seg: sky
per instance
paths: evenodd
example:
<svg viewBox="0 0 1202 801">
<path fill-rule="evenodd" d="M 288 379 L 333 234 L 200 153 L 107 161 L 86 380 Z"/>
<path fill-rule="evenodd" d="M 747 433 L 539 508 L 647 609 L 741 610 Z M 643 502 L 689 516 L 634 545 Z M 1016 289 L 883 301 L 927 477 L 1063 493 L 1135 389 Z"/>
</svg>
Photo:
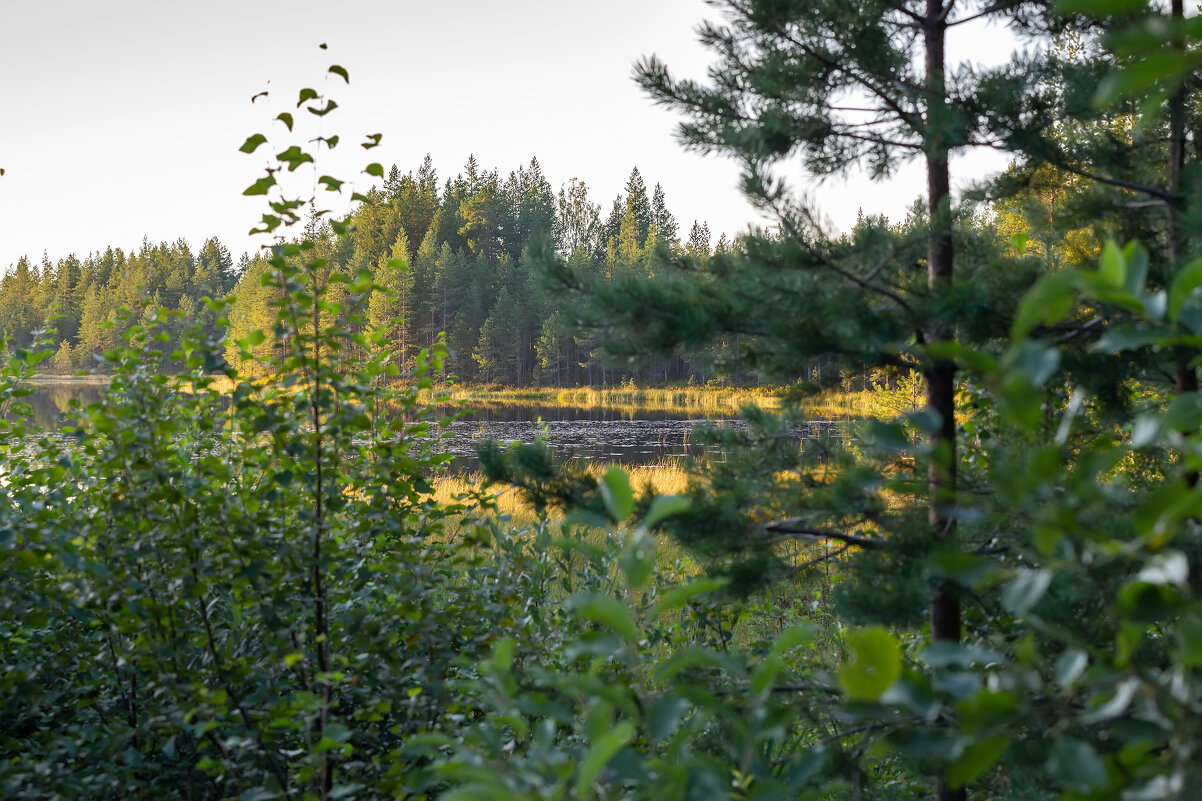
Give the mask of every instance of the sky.
<svg viewBox="0 0 1202 801">
<path fill-rule="evenodd" d="M 574 176 L 585 181 L 604 214 L 636 165 L 650 188 L 659 181 L 684 233 L 695 219 L 707 222 L 712 232 L 735 234 L 762 220 L 738 190 L 738 169 L 728 160 L 683 151 L 673 135 L 680 118 L 649 100 L 632 80 L 632 64 L 643 55 L 656 54 L 680 77 L 703 78 L 711 57 L 696 40 L 696 26 L 717 13 L 702 0 L 344 0 L 322 3 L 297 0 L 0 0 L 0 207 L 0 270 L 7 270 L 21 257 L 59 259 L 67 255 L 185 238 L 194 248 L 215 235 L 237 256 L 262 244 L 247 234 L 262 211 L 261 201 L 240 195 L 261 173 L 263 158 L 237 152 L 250 133 L 283 134 L 273 115 L 289 107 L 303 85 L 329 92 L 341 106 L 329 124 L 349 142 L 378 131 L 384 138 L 370 157 L 408 173 L 429 153 L 442 181 L 457 174 L 472 153 L 483 167 L 507 174 L 536 156 L 555 189 Z M 899 218 L 925 186 L 917 164 L 884 186 L 863 180 L 817 182 L 798 169 L 786 175 L 812 196 L 835 229 L 850 228 L 858 209 Z M 1015 46 L 1004 31 L 980 28 L 949 49 L 949 59 L 996 64 Z M 1005 166 L 994 157 L 973 156 L 957 167 L 973 179 Z M 325 71 L 332 62 L 350 71 L 349 87 Z M 347 178 L 362 165 L 335 161 Z M 266 88 L 270 96 L 251 104 L 251 97 Z"/>
</svg>

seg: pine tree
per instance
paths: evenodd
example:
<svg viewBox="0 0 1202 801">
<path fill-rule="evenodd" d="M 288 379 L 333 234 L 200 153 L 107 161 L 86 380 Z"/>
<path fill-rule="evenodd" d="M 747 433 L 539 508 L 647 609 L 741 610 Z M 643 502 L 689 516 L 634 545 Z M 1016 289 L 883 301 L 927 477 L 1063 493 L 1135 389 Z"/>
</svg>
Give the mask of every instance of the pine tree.
<svg viewBox="0 0 1202 801">
<path fill-rule="evenodd" d="M 665 192 L 660 184 L 656 183 L 652 197 L 652 219 L 657 231 L 658 240 L 673 248 L 678 247 L 678 223 L 667 207 Z"/>
<path fill-rule="evenodd" d="M 576 177 L 560 188 L 557 200 L 556 230 L 555 241 L 560 254 L 567 258 L 581 248 L 594 253 L 597 247 L 597 240 L 600 236 L 600 206 L 589 202 L 587 185 Z"/>
<path fill-rule="evenodd" d="M 685 245 L 685 251 L 695 259 L 703 259 L 708 258 L 711 252 L 710 247 L 710 233 L 707 224 L 694 221 L 690 231 L 688 239 Z"/>
<path fill-rule="evenodd" d="M 636 227 L 639 247 L 643 246 L 654 218 L 651 202 L 648 197 L 647 188 L 639 170 L 636 166 L 632 171 L 625 186 L 625 195 L 624 206 L 629 211 L 633 211 Z"/>
<path fill-rule="evenodd" d="M 627 209 L 620 195 L 615 197 L 608 215 L 602 227 L 601 236 L 598 243 L 598 250 L 596 256 L 598 260 L 605 259 L 608 248 L 620 238 L 623 218 Z"/>
<path fill-rule="evenodd" d="M 1037 265 L 1020 262 L 1001 268 L 1002 255 L 960 225 L 951 194 L 950 155 L 979 143 L 1002 144 L 1033 117 L 1010 100 L 1030 80 L 1021 67 L 982 74 L 960 69 L 951 83 L 945 55 L 948 33 L 970 18 L 1040 28 L 1040 4 L 901 0 L 802 3 L 774 0 L 725 0 L 726 23 L 703 25 L 701 36 L 719 57 L 709 85 L 677 80 L 653 57 L 637 66 L 638 79 L 656 101 L 686 114 L 679 136 L 690 147 L 732 156 L 744 166 L 744 184 L 752 201 L 776 220 L 778 230 L 747 235 L 736 246 L 724 238 L 708 260 L 708 236 L 695 224 L 688 247 L 692 255 L 648 280 L 597 282 L 554 265 L 558 280 L 595 298 L 590 317 L 611 356 L 621 359 L 735 345 L 742 365 L 778 382 L 817 376 L 824 384 L 839 380 L 841 366 L 922 371 L 925 381 L 927 443 L 918 454 L 923 481 L 910 475 L 908 486 L 924 503 L 890 511 L 860 464 L 832 477 L 828 465 L 808 461 L 777 442 L 788 426 L 752 416 L 752 435 L 725 439 L 754 446 L 754 453 L 731 457 L 694 485 L 692 509 L 666 525 L 675 536 L 745 590 L 793 571 L 779 551 L 781 542 L 827 540 L 844 549 L 870 532 L 890 545 L 864 548 L 851 568 L 863 577 L 846 611 L 895 622 L 920 623 L 915 613 L 925 610 L 930 640 L 953 648 L 962 638 L 960 583 L 932 566 L 945 555 L 975 550 L 990 534 L 962 520 L 953 357 L 962 342 L 988 342 L 1007 331 L 1020 289 Z M 812 174 L 837 175 L 859 166 L 878 179 L 916 158 L 925 165 L 927 192 L 913 223 L 898 230 L 870 223 L 850 237 L 830 237 L 814 222 L 820 216 L 791 195 L 777 168 L 799 159 Z M 940 780 L 935 794 L 941 799 L 963 799 L 964 790 Z M 957 236 L 966 247 L 956 260 Z"/>
<path fill-rule="evenodd" d="M 413 342 L 412 326 L 415 276 L 408 238 L 401 228 L 386 258 L 381 258 L 377 263 L 373 272 L 373 281 L 379 289 L 373 291 L 368 303 L 368 322 L 374 332 L 383 335 L 388 347 L 395 350 L 399 366 L 404 366 L 408 361 Z"/>
</svg>

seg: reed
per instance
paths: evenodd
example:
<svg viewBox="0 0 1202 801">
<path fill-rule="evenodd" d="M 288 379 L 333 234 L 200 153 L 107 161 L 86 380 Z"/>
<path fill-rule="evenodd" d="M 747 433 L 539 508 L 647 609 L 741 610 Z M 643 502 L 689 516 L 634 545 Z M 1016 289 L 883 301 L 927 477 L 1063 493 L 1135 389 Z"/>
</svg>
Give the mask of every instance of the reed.
<svg viewBox="0 0 1202 801">
<path fill-rule="evenodd" d="M 777 408 L 780 403 L 778 391 L 768 388 L 719 388 L 684 386 L 680 387 L 641 387 L 628 384 L 615 387 L 583 387 L 567 388 L 547 387 L 517 388 L 487 385 L 442 387 L 430 393 L 432 398 L 435 392 L 454 401 L 464 401 L 475 407 L 494 405 L 537 405 L 573 408 L 603 408 L 621 410 L 664 411 L 685 411 L 699 413 L 733 414 L 746 405 L 754 403 L 766 408 Z"/>
<path fill-rule="evenodd" d="M 925 397 L 920 394 L 916 395 L 907 389 L 879 389 L 846 392 L 833 391 L 802 399 L 799 404 L 809 420 L 852 420 L 869 418 L 890 419 L 920 408 L 925 402 Z"/>
</svg>

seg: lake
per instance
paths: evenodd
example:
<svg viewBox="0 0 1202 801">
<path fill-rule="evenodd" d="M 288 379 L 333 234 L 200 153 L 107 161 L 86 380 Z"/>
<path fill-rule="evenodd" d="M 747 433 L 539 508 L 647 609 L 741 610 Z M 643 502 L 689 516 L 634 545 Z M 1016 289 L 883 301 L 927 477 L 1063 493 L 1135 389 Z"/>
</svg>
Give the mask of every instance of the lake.
<svg viewBox="0 0 1202 801">
<path fill-rule="evenodd" d="M 614 463 L 631 466 L 657 463 L 686 455 L 700 456 L 703 448 L 694 441 L 697 427 L 709 422 L 719 425 L 742 426 L 742 421 L 717 413 L 705 415 L 684 410 L 674 411 L 563 407 L 539 405 L 487 405 L 452 423 L 453 437 L 446 442 L 446 450 L 455 456 L 454 469 L 469 470 L 475 467 L 475 447 L 483 440 L 531 442 L 540 435 L 546 436 L 553 450 L 562 458 Z M 99 384 L 71 381 L 40 383 L 32 394 L 25 399 L 32 406 L 36 423 L 44 430 L 59 427 L 73 397 L 84 405 L 98 401 L 105 387 Z M 798 431 L 798 440 L 829 429 L 832 424 L 815 422 Z"/>
</svg>

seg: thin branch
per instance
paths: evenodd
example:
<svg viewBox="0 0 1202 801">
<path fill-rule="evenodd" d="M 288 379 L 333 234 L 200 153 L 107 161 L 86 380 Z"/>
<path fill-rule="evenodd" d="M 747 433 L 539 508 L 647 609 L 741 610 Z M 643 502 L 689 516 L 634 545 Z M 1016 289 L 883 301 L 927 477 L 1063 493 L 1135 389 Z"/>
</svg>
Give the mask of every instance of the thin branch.
<svg viewBox="0 0 1202 801">
<path fill-rule="evenodd" d="M 802 525 L 803 518 L 791 518 L 785 520 L 763 525 L 763 529 L 781 536 L 770 541 L 776 543 L 801 538 L 824 540 L 834 540 L 861 547 L 871 548 L 882 547 L 890 543 L 886 540 L 845 533 L 829 529 L 816 528 Z"/>
</svg>

